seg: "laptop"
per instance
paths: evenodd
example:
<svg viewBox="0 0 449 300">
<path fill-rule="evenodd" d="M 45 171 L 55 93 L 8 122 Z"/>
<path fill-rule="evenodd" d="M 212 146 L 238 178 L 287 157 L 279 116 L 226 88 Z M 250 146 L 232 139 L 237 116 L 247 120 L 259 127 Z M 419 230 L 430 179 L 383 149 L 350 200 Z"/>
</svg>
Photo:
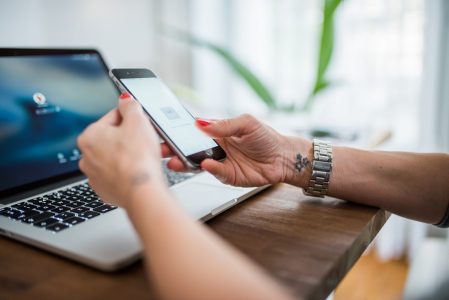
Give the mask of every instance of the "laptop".
<svg viewBox="0 0 449 300">
<path fill-rule="evenodd" d="M 108 76 L 108 68 L 97 50 L 39 49 L 0 49 L 0 234 L 37 247 L 104 271 L 117 270 L 139 259 L 142 249 L 139 239 L 123 209 L 103 203 L 89 186 L 78 165 L 81 154 L 76 144 L 76 138 L 86 127 L 116 106 L 119 91 Z M 193 217 L 202 221 L 208 220 L 246 199 L 264 188 L 243 188 L 224 185 L 208 173 L 192 174 L 176 174 L 164 167 L 171 190 L 182 208 Z"/>
</svg>

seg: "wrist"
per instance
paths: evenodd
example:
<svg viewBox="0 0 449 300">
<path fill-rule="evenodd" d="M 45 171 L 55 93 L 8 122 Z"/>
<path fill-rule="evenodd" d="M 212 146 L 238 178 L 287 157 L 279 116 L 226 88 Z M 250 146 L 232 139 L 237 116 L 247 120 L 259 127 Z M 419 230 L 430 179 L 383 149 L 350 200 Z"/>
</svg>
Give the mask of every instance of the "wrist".
<svg viewBox="0 0 449 300">
<path fill-rule="evenodd" d="M 160 228 L 170 229 L 171 224 L 175 224 L 175 220 L 179 220 L 184 213 L 177 204 L 164 182 L 160 182 L 152 181 L 138 187 L 130 194 L 128 205 L 126 209 L 128 217 L 139 236 L 145 248 L 151 248 L 153 243 L 160 243 Z"/>
<path fill-rule="evenodd" d="M 135 213 L 133 213 L 141 208 L 143 203 L 147 203 L 155 208 L 156 210 L 158 205 L 162 205 L 164 201 L 160 201 L 164 196 L 169 195 L 168 188 L 166 184 L 162 179 L 158 178 L 149 178 L 147 181 L 139 184 L 132 185 L 129 190 L 127 199 L 126 204 L 124 207 L 131 219 Z"/>
<path fill-rule="evenodd" d="M 303 138 L 295 137 L 285 137 L 285 149 L 283 163 L 284 174 L 284 178 L 283 182 L 303 188 L 307 186 L 311 173 L 311 165 L 310 163 L 306 166 L 300 171 L 296 168 L 297 160 L 297 155 L 300 154 L 304 157 L 307 157 L 308 161 L 312 163 L 313 157 L 312 141 Z"/>
</svg>

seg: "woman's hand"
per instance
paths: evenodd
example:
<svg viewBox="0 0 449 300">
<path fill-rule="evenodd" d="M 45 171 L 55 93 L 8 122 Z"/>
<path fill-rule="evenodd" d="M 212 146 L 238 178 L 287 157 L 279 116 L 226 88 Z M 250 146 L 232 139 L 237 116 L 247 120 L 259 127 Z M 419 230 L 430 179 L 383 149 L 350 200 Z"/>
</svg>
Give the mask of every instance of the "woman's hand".
<svg viewBox="0 0 449 300">
<path fill-rule="evenodd" d="M 78 138 L 78 145 L 82 153 L 82 158 L 79 163 L 80 169 L 89 178 L 89 184 L 103 200 L 112 204 L 121 206 L 126 208 L 127 204 L 126 200 L 131 198 L 132 190 L 149 183 L 154 183 L 156 187 L 165 187 L 161 167 L 161 150 L 156 133 L 144 113 L 140 105 L 126 94 L 121 94 L 118 108 L 111 111 L 98 121 L 90 125 Z"/>
<path fill-rule="evenodd" d="M 286 137 L 249 115 L 243 115 L 233 119 L 211 120 L 197 119 L 196 124 L 203 132 L 215 139 L 225 151 L 227 155 L 226 161 L 222 162 L 207 159 L 202 162 L 201 168 L 211 173 L 224 183 L 239 186 L 259 186 L 281 182 L 290 182 L 297 181 L 298 173 L 295 169 L 296 153 L 306 154 L 310 151 L 311 143 L 304 139 Z M 168 162 L 168 167 L 175 171 L 185 171 L 185 167 L 179 158 L 175 157 Z M 163 145 L 163 152 L 166 157 L 171 154 L 167 147 Z"/>
</svg>

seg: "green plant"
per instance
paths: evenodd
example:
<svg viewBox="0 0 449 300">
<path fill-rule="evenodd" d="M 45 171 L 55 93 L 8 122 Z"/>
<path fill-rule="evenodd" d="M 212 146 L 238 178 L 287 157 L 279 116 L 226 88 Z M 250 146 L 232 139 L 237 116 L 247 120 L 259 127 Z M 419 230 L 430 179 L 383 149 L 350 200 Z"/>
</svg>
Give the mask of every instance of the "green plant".
<svg viewBox="0 0 449 300">
<path fill-rule="evenodd" d="M 334 17 L 337 9 L 343 0 L 325 0 L 323 15 L 323 20 L 321 30 L 319 53 L 318 62 L 315 80 L 312 91 L 305 103 L 304 108 L 306 110 L 310 110 L 316 95 L 325 89 L 330 85 L 330 81 L 326 77 L 329 65 L 332 58 L 334 47 Z"/>
<path fill-rule="evenodd" d="M 265 84 L 243 63 L 227 49 L 211 42 L 200 39 L 186 32 L 176 31 L 170 31 L 170 33 L 187 42 L 193 45 L 207 49 L 219 56 L 253 91 L 258 97 L 269 109 L 274 110 L 293 111 L 298 108 L 294 103 L 288 107 L 281 106 Z M 327 73 L 332 57 L 334 46 L 334 17 L 337 9 L 343 0 L 324 0 L 323 15 L 323 20 L 321 30 L 318 59 L 316 75 L 312 90 L 301 110 L 310 110 L 315 100 L 316 96 L 330 85 L 330 81 L 327 78 Z"/>
<path fill-rule="evenodd" d="M 175 34 L 181 39 L 186 41 L 196 46 L 208 49 L 223 59 L 227 64 L 241 79 L 247 83 L 250 88 L 254 91 L 259 98 L 268 108 L 273 109 L 277 109 L 278 107 L 276 99 L 274 98 L 272 94 L 266 86 L 253 72 L 226 49 L 210 42 L 197 38 L 190 34 L 185 32 L 181 32 L 177 31 Z"/>
</svg>

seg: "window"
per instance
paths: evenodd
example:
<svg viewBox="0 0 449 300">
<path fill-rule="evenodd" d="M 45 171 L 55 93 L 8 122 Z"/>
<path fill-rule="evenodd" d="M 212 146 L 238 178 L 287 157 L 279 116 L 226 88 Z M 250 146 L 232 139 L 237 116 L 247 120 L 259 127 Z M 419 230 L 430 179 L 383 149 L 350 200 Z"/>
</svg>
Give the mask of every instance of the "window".
<svg viewBox="0 0 449 300">
<path fill-rule="evenodd" d="M 325 115 L 329 126 L 363 127 L 369 130 L 390 127 L 404 146 L 416 143 L 418 128 L 417 116 L 420 98 L 425 11 L 424 0 L 403 0 L 399 1 L 377 0 L 358 1 L 346 0 L 339 8 L 336 19 L 335 48 L 333 60 L 328 74 L 333 85 L 318 96 L 312 114 Z M 286 104 L 296 101 L 300 105 L 309 95 L 315 74 L 322 9 L 322 1 L 306 0 L 268 0 L 222 1 L 194 0 L 192 6 L 192 31 L 195 35 L 227 47 L 248 66 L 270 87 L 277 99 Z M 220 59 L 203 49 L 195 49 L 193 63 L 193 88 L 198 91 L 211 114 L 232 115 L 244 112 L 250 112 L 262 115 L 266 113 L 266 109 L 248 87 L 230 71 Z"/>
</svg>

